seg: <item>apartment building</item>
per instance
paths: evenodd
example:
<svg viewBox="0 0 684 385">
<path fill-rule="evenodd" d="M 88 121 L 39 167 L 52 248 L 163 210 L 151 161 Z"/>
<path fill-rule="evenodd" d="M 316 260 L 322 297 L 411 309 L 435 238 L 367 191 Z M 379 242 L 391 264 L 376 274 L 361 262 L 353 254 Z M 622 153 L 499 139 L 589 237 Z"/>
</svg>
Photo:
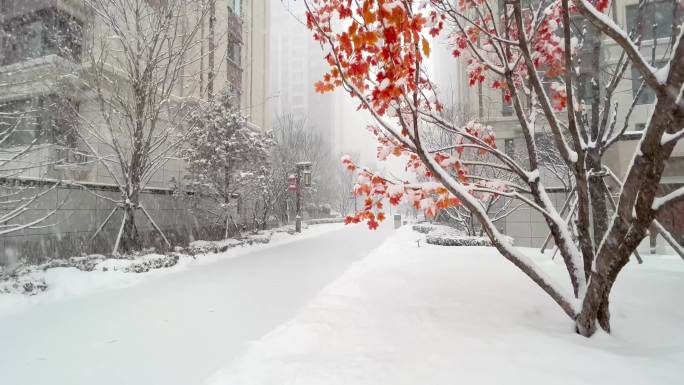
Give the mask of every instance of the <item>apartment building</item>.
<svg viewBox="0 0 684 385">
<path fill-rule="evenodd" d="M 324 73 L 328 70 L 328 66 L 324 59 L 321 46 L 311 38 L 311 34 L 303 22 L 305 9 L 301 1 L 286 1 L 281 4 L 275 4 L 272 15 L 272 29 L 279 32 L 273 34 L 273 42 L 271 54 L 272 62 L 271 70 L 273 102 L 272 107 L 272 118 L 277 119 L 289 115 L 296 119 L 306 119 L 306 125 L 320 133 L 327 141 L 331 148 L 335 148 L 336 142 L 335 129 L 333 116 L 339 105 L 334 95 L 330 93 L 321 95 L 316 93 L 313 84 L 323 78 Z"/>
<path fill-rule="evenodd" d="M 19 124 L 11 136 L 0 144 L 3 152 L 34 144 L 31 156 L 23 162 L 28 166 L 20 175 L 24 177 L 66 179 L 99 183 L 113 183 L 112 177 L 100 162 L 88 161 L 89 151 L 79 141 L 76 129 L 98 131 L 97 123 L 100 110 L 91 93 L 78 86 L 80 82 L 87 81 L 84 66 L 92 65 L 91 55 L 98 55 L 97 40 L 108 36 L 106 30 L 96 22 L 86 0 L 0 0 L 0 122 L 4 127 Z M 229 86 L 239 93 L 242 110 L 254 126 L 270 130 L 271 119 L 269 103 L 270 2 L 253 0 L 194 0 L 182 2 L 184 19 L 180 24 L 180 34 L 195 34 L 197 41 L 187 55 L 193 55 L 182 68 L 171 99 L 178 100 L 193 98 L 206 100 Z M 184 163 L 177 159 L 171 159 L 155 173 L 149 184 L 154 187 L 169 187 L 171 182 L 181 180 L 184 174 Z M 148 4 L 153 10 L 156 0 L 149 0 Z M 109 56 L 119 53 L 105 52 Z M 80 119 L 89 116 L 93 119 Z"/>
<path fill-rule="evenodd" d="M 445 57 L 436 59 L 435 70 L 439 84 L 452 87 L 452 94 L 443 96 L 445 102 L 459 107 L 464 114 L 488 123 L 496 130 L 498 146 L 513 154 L 524 147 L 521 128 L 510 104 L 504 102 L 502 93 L 485 85 L 470 87 L 463 62 L 458 72 L 453 70 L 453 58 L 447 53 L 441 53 Z M 625 124 L 625 117 L 638 91 L 641 81 L 636 70 L 629 68 L 620 82 L 613 96 L 613 101 L 618 105 L 616 126 L 619 130 L 627 123 L 626 131 L 604 156 L 603 161 L 619 178 L 624 178 L 641 134 L 649 117 L 655 99 L 652 90 L 644 89 L 636 101 L 630 120 Z M 673 24 L 680 23 L 684 14 L 684 9 L 673 9 L 673 1 L 653 0 L 646 5 L 643 25 L 641 50 L 645 57 L 651 58 L 656 66 L 663 66 L 662 59 L 670 49 L 670 39 Z M 549 232 L 540 215 L 529 209 L 520 209 L 508 217 L 501 225 L 502 229 L 515 238 L 518 245 L 525 246 L 540 246 Z M 684 143 L 680 142 L 676 147 L 662 178 L 661 190 L 669 191 L 684 184 Z M 638 6 L 638 0 L 617 0 L 612 2 L 612 10 L 608 13 L 618 24 L 630 31 L 634 29 Z M 605 38 L 602 42 L 600 54 L 600 69 L 609 69 L 617 63 L 621 50 L 611 39 Z M 542 170 L 542 176 L 545 186 L 553 191 L 552 196 L 557 205 L 562 205 L 567 194 L 553 172 Z M 684 217 L 684 206 L 661 217 L 661 221 L 673 234 L 684 235 L 684 223 L 680 218 Z M 546 127 L 537 119 L 538 140 L 543 141 L 548 136 Z M 588 65 L 590 52 L 579 52 L 585 56 L 582 66 Z M 599 89 L 605 89 L 605 84 L 599 84 Z"/>
</svg>

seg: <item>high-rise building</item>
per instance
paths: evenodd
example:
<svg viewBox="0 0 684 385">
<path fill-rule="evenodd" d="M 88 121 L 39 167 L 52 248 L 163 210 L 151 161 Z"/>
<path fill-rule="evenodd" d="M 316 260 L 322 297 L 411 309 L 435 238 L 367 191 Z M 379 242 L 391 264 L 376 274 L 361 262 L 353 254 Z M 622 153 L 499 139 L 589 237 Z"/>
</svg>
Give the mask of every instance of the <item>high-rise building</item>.
<svg viewBox="0 0 684 385">
<path fill-rule="evenodd" d="M 305 119 L 307 126 L 321 133 L 331 147 L 335 147 L 334 117 L 336 105 L 334 95 L 329 93 L 323 95 L 315 93 L 314 83 L 322 78 L 327 69 L 327 64 L 323 58 L 324 54 L 320 45 L 312 39 L 311 33 L 302 21 L 304 17 L 304 8 L 301 1 L 286 1 L 281 4 L 274 5 L 272 12 L 272 30 L 277 32 L 272 34 L 271 67 L 272 89 L 273 100 L 272 105 L 272 116 L 274 120 L 290 114 L 294 119 Z"/>
</svg>

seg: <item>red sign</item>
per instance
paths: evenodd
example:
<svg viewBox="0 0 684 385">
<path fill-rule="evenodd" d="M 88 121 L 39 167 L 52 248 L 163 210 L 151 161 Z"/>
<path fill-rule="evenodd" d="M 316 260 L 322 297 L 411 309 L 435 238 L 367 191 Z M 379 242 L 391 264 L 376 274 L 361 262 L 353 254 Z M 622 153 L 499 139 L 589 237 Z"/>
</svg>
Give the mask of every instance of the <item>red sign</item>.
<svg viewBox="0 0 684 385">
<path fill-rule="evenodd" d="M 296 192 L 297 190 L 297 180 L 296 176 L 292 175 L 288 177 L 288 191 L 291 192 Z"/>
</svg>

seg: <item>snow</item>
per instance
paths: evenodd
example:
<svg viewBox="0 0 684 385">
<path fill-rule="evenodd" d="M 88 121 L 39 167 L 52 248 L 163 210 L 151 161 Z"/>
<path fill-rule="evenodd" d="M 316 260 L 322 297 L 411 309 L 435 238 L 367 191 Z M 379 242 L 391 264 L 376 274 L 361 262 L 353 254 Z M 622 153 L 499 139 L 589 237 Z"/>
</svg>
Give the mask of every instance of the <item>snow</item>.
<svg viewBox="0 0 684 385">
<path fill-rule="evenodd" d="M 237 257 L 250 253 L 279 246 L 284 246 L 292 242 L 319 236 L 329 232 L 339 230 L 344 225 L 338 224 L 323 224 L 310 227 L 301 234 L 291 235 L 285 232 L 274 232 L 269 243 L 256 243 L 248 246 L 235 248 L 229 246 L 240 243 L 233 239 L 214 242 L 200 241 L 192 242 L 191 249 L 209 251 L 215 248 L 220 249 L 225 246 L 230 249 L 222 253 L 198 255 L 194 258 L 190 256 L 185 256 L 179 260 L 177 264 L 169 268 L 152 270 L 143 274 L 136 274 L 124 270 L 135 263 L 160 257 L 159 255 L 147 255 L 135 260 L 121 259 L 107 259 L 97 264 L 92 272 L 85 272 L 73 267 L 59 268 L 53 268 L 43 271 L 33 272 L 23 279 L 43 280 L 49 288 L 44 292 L 31 296 L 18 293 L 0 294 L 0 317 L 19 314 L 38 307 L 71 299 L 103 292 L 109 290 L 127 288 L 148 280 L 184 271 L 192 267 L 210 264 Z"/>
<path fill-rule="evenodd" d="M 680 187 L 664 196 L 654 198 L 652 205 L 652 209 L 657 211 L 664 205 L 673 200 L 678 200 L 684 198 L 684 187 Z"/>
<path fill-rule="evenodd" d="M 177 385 L 200 384 L 229 361 L 240 356 L 251 341 L 257 340 L 292 317 L 328 284 L 340 276 L 352 262 L 366 255 L 389 235 L 389 228 L 370 232 L 363 226 L 320 225 L 301 236 L 287 236 L 284 243 L 241 248 L 241 256 L 233 259 L 235 248 L 226 255 L 207 255 L 186 266 L 184 271 L 164 274 L 125 288 L 111 289 L 32 307 L 24 312 L 13 315 L 0 316 L 0 385 L 122 385 Z"/>
<path fill-rule="evenodd" d="M 452 248 L 415 243 L 422 235 L 404 227 L 366 258 L 356 263 L 339 279 L 330 285 L 292 319 L 253 344 L 244 356 L 213 375 L 206 385 L 238 384 L 243 385 L 295 384 L 299 385 L 372 384 L 558 384 L 680 384 L 684 371 L 684 335 L 680 332 L 684 319 L 684 308 L 678 306 L 680 293 L 684 290 L 684 263 L 672 256 L 647 256 L 644 265 L 628 264 L 618 281 L 612 300 L 613 334 L 599 333 L 589 340 L 575 334 L 572 323 L 557 305 L 492 248 L 482 247 Z M 558 279 L 566 274 L 561 261 L 551 261 L 550 256 L 539 256 L 533 249 L 523 249 L 549 274 Z"/>
<path fill-rule="evenodd" d="M 302 235 L 274 234 L 272 242 L 179 260 L 175 267 L 136 274 L 115 271 L 86 273 L 75 269 L 50 269 L 45 273 L 52 285 L 45 293 L 23 298 L 25 303 L 7 303 L 11 296 L 0 295 L 0 342 L 1 385 L 83 384 L 172 385 L 201 384 L 278 385 L 477 384 L 679 384 L 684 373 L 684 308 L 678 306 L 684 286 L 684 263 L 676 256 L 645 255 L 645 264 L 628 263 L 618 280 L 612 299 L 613 335 L 599 333 L 589 340 L 574 333 L 573 324 L 556 303 L 491 247 L 444 247 L 415 242 L 426 237 L 407 227 L 392 231 L 387 224 L 373 233 L 363 226 L 315 225 Z M 532 249 L 515 248 L 554 281 L 567 282 L 567 272 L 559 257 L 554 261 Z M 107 260 L 109 268 L 118 267 L 114 261 Z"/>
</svg>

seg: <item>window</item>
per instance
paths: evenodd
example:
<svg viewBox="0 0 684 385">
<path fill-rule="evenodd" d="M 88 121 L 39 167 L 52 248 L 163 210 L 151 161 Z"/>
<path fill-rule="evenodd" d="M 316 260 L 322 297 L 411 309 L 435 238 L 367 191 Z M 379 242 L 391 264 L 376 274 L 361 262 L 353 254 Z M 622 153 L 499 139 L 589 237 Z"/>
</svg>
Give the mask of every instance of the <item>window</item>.
<svg viewBox="0 0 684 385">
<path fill-rule="evenodd" d="M 44 55 L 55 54 L 71 60 L 75 62 L 80 62 L 82 47 L 83 34 L 82 29 L 82 24 L 75 19 L 66 15 L 54 12 L 50 16 L 44 30 Z"/>
<path fill-rule="evenodd" d="M 642 21 L 639 30 L 644 40 L 651 40 L 654 36 L 654 28 L 656 38 L 666 38 L 672 36 L 673 14 L 673 2 L 676 7 L 678 2 L 664 0 L 648 2 L 645 6 Z M 635 30 L 638 13 L 639 11 L 638 4 L 626 5 L 626 23 L 628 32 Z M 676 19 L 681 20 L 681 15 L 678 15 Z"/>
<path fill-rule="evenodd" d="M 62 12 L 54 10 L 43 10 L 29 17 L 11 20 L 5 23 L 0 33 L 0 65 L 7 65 L 30 59 L 54 54 L 76 62 L 80 62 L 82 46 L 82 24 L 74 18 Z"/>
<path fill-rule="evenodd" d="M 636 103 L 637 104 L 650 104 L 655 102 L 655 95 L 652 89 L 646 85 L 645 85 Z M 643 79 L 639 71 L 634 67 L 631 68 L 632 86 L 633 97 L 636 97 L 639 88 L 643 80 Z M 666 62 L 657 62 L 656 67 L 660 68 L 666 64 Z"/>
<path fill-rule="evenodd" d="M 43 96 L 33 99 L 21 99 L 0 103 L 0 140 L 4 139 L 0 146 L 5 148 L 32 145 L 30 144 L 52 143 L 71 148 L 76 147 L 76 118 L 75 114 L 79 107 L 78 102 L 65 99 L 61 99 L 56 96 Z"/>
<path fill-rule="evenodd" d="M 515 146 L 514 139 L 510 138 L 509 139 L 505 139 L 504 144 L 504 146 L 505 154 L 509 156 L 509 157 L 513 157 L 515 152 Z"/>
<path fill-rule="evenodd" d="M 42 138 L 40 126 L 40 120 L 37 106 L 29 99 L 23 99 L 5 102 L 0 105 L 0 140 L 2 140 L 1 147 L 5 148 L 30 145 L 33 143 L 38 143 Z"/>
<path fill-rule="evenodd" d="M 228 0 L 228 5 L 233 12 L 237 15 L 241 15 L 241 4 L 242 0 Z"/>
<path fill-rule="evenodd" d="M 505 92 L 501 92 L 502 108 L 502 116 L 512 116 L 513 114 L 513 110 L 512 101 L 507 101 L 505 97 Z"/>
</svg>

